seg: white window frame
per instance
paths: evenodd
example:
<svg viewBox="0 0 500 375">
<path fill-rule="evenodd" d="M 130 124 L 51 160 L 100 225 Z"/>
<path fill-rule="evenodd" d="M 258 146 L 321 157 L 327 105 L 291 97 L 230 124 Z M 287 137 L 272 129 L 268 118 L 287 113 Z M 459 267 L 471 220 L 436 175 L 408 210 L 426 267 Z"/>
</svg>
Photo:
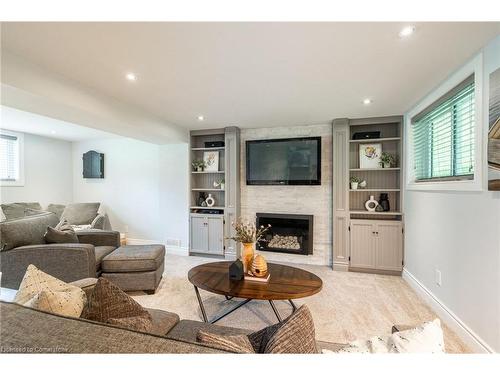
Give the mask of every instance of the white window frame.
<svg viewBox="0 0 500 375">
<path fill-rule="evenodd" d="M 405 115 L 405 132 L 407 142 L 405 146 L 405 155 L 406 163 L 405 178 L 407 190 L 436 191 L 480 191 L 484 189 L 483 174 L 483 146 L 484 134 L 483 130 L 484 126 L 483 121 L 483 96 L 482 92 L 483 80 L 483 58 L 481 53 L 453 74 L 442 84 L 425 98 Z M 444 181 L 424 181 L 417 182 L 414 173 L 414 154 L 413 135 L 411 119 L 462 82 L 472 74 L 474 74 L 475 117 L 474 150 L 474 178 L 470 180 Z"/>
<path fill-rule="evenodd" d="M 0 129 L 0 134 L 3 134 L 17 137 L 19 144 L 19 166 L 18 164 L 19 172 L 19 176 L 17 180 L 11 181 L 0 180 L 0 186 L 11 187 L 21 187 L 25 185 L 24 161 L 24 134 L 22 133 L 12 131 L 8 130 Z"/>
</svg>

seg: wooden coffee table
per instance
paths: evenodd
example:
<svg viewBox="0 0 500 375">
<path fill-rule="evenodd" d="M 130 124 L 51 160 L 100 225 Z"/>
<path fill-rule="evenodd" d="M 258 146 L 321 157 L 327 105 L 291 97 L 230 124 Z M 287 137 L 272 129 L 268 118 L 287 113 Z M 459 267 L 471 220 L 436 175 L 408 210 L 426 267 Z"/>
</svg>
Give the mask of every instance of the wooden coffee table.
<svg viewBox="0 0 500 375">
<path fill-rule="evenodd" d="M 189 281 L 193 284 L 204 322 L 215 323 L 252 300 L 268 300 L 278 320 L 283 321 L 273 301 L 278 300 L 288 300 L 295 312 L 296 307 L 292 300 L 313 295 L 322 290 L 322 280 L 317 276 L 307 271 L 294 267 L 276 264 L 268 263 L 270 278 L 267 283 L 241 280 L 242 281 L 229 280 L 229 266 L 232 262 L 222 261 L 200 265 L 191 269 L 188 274 Z M 208 320 L 198 288 L 217 294 L 225 296 L 227 300 L 234 298 L 244 298 L 244 300 L 224 313 Z"/>
</svg>

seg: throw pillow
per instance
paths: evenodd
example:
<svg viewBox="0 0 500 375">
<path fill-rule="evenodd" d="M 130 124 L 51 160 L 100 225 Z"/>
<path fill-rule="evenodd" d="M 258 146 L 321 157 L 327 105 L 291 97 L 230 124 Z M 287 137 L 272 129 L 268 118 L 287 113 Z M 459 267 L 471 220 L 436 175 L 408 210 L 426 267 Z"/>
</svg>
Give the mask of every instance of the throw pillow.
<svg viewBox="0 0 500 375">
<path fill-rule="evenodd" d="M 15 303 L 56 314 L 73 317 L 80 317 L 86 301 L 86 296 L 83 290 L 75 286 L 66 283 L 40 270 L 33 265 L 29 265 L 14 299 Z"/>
<path fill-rule="evenodd" d="M 215 348 L 232 352 L 236 353 L 240 353 L 249 354 L 255 353 L 253 346 L 249 340 L 248 336 L 244 335 L 220 335 L 208 332 L 203 331 L 199 331 L 197 335 L 197 341 L 208 345 Z"/>
<path fill-rule="evenodd" d="M 65 205 L 57 204 L 49 204 L 47 207 L 47 211 L 54 213 L 60 219 L 65 208 Z"/>
<path fill-rule="evenodd" d="M 445 351 L 443 332 L 441 328 L 440 319 L 435 319 L 434 321 L 425 323 L 413 329 L 397 332 L 391 335 L 392 343 L 396 351 L 400 353 L 444 353 Z"/>
<path fill-rule="evenodd" d="M 55 229 L 51 227 L 48 227 L 46 232 L 44 236 L 46 242 L 50 244 L 51 243 L 79 243 L 78 237 L 75 233 L 71 228 L 62 230 Z"/>
<path fill-rule="evenodd" d="M 375 336 L 367 340 L 357 340 L 350 343 L 344 347 L 340 349 L 337 353 L 388 353 L 394 352 L 390 341 L 390 337 Z M 325 349 L 321 352 L 326 353 L 333 353 L 335 352 Z"/>
<path fill-rule="evenodd" d="M 152 322 L 152 318 L 149 312 L 119 288 L 108 280 L 101 277 L 98 280 L 88 299 L 88 302 L 82 314 L 82 318 L 110 324 L 116 324 L 130 329 L 151 332 L 153 327 Z M 126 319 L 128 318 L 141 318 L 139 319 Z"/>
<path fill-rule="evenodd" d="M 302 305 L 290 316 L 282 322 L 266 328 L 249 335 L 248 338 L 256 352 L 265 353 L 277 353 L 300 354 L 319 353 L 316 346 L 314 322 L 309 310 L 306 305 Z"/>
<path fill-rule="evenodd" d="M 60 218 L 66 218 L 71 225 L 90 225 L 95 218 L 98 214 L 100 203 L 74 203 L 66 206 Z"/>
</svg>

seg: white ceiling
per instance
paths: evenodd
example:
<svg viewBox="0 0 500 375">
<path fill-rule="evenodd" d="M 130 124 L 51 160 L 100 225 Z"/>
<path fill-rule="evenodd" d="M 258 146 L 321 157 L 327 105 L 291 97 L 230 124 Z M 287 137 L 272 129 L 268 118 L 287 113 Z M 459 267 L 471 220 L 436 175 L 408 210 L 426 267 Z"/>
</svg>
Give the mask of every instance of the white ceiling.
<svg viewBox="0 0 500 375">
<path fill-rule="evenodd" d="M 337 117 L 361 117 L 400 114 L 406 111 L 500 32 L 500 23 L 416 23 L 416 33 L 405 40 L 397 36 L 404 23 L 2 23 L 2 47 L 35 63 L 128 104 L 141 108 L 171 123 L 187 128 L 194 128 L 236 125 L 245 128 L 271 126 L 288 126 L 328 122 Z M 128 82 L 124 77 L 127 72 L 134 72 L 138 78 L 136 82 Z M 374 102 L 364 107 L 362 100 L 368 97 Z M 198 114 L 206 117 L 204 122 L 197 121 Z"/>
<path fill-rule="evenodd" d="M 102 139 L 115 138 L 119 136 L 91 128 L 78 125 L 71 123 L 32 113 L 23 111 L 5 106 L 0 106 L 0 110 L 1 128 L 4 129 L 64 140 L 73 142 L 97 139 Z"/>
</svg>

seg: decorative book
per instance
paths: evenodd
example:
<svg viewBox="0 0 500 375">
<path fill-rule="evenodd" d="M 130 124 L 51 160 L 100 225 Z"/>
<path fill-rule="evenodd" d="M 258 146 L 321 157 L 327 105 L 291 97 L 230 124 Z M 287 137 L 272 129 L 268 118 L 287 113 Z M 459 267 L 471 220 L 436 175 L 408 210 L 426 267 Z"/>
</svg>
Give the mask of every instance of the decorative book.
<svg viewBox="0 0 500 375">
<path fill-rule="evenodd" d="M 264 277 L 259 277 L 248 274 L 245 274 L 244 276 L 244 280 L 247 281 L 264 282 L 268 282 L 270 278 L 270 274 L 269 273 Z"/>
</svg>

